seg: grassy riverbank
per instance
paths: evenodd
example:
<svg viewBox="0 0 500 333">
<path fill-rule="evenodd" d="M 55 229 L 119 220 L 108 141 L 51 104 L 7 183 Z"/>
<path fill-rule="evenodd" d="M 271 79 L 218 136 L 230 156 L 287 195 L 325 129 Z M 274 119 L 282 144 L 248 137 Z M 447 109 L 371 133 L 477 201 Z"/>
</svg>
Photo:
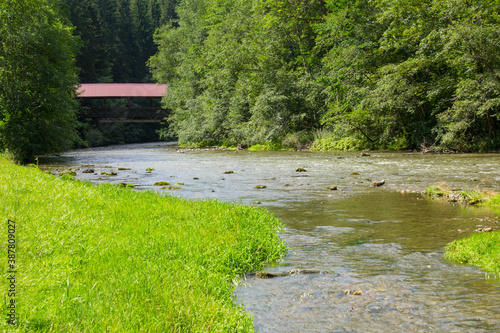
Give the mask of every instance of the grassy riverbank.
<svg viewBox="0 0 500 333">
<path fill-rule="evenodd" d="M 472 234 L 471 236 L 451 242 L 446 247 L 446 258 L 458 263 L 475 265 L 494 273 L 500 278 L 500 231 L 484 232 Z M 441 197 L 445 198 L 450 202 L 456 202 L 464 204 L 479 205 L 483 205 L 488 206 L 495 210 L 500 210 L 500 194 L 491 193 L 475 189 L 471 190 L 452 190 L 437 186 L 429 186 L 426 190 L 427 194 L 434 197 Z"/>
<path fill-rule="evenodd" d="M 474 265 L 496 274 L 500 278 L 500 231 L 495 232 L 485 233 L 475 233 L 468 237 L 451 242 L 446 247 L 446 252 L 445 257 L 450 260 L 458 263 Z"/>
<path fill-rule="evenodd" d="M 16 314 L 19 324 L 15 327 L 0 323 L 1 330 L 87 332 L 166 332 L 253 331 L 251 318 L 234 302 L 232 281 L 237 280 L 242 273 L 259 269 L 266 263 L 279 259 L 285 252 L 286 246 L 277 235 L 283 224 L 264 210 L 212 201 L 189 201 L 149 192 L 139 192 L 107 184 L 96 186 L 87 183 L 57 178 L 33 168 L 16 166 L 0 156 L 0 207 L 4 275 L 7 276 L 7 219 L 15 221 L 16 255 L 15 259 L 16 279 Z M 4 277 L 4 302 L 9 302 L 7 281 Z"/>
</svg>

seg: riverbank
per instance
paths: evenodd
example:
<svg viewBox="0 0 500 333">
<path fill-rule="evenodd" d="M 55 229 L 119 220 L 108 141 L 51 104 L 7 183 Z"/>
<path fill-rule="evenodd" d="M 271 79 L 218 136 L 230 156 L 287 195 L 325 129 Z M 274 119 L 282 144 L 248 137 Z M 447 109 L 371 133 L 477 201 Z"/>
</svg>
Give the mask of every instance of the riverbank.
<svg viewBox="0 0 500 333">
<path fill-rule="evenodd" d="M 55 177 L 34 168 L 16 166 L 0 156 L 0 211 L 3 223 L 1 229 L 7 245 L 7 220 L 15 221 L 16 257 L 16 295 L 12 297 L 16 305 L 17 331 L 76 331 L 89 332 L 112 331 L 200 332 L 211 331 L 253 331 L 252 319 L 239 306 L 234 304 L 233 284 L 243 273 L 260 269 L 266 264 L 279 259 L 287 248 L 277 234 L 282 227 L 282 223 L 264 210 L 214 201 L 189 201 L 147 191 L 140 192 L 107 184 L 98 185 Z M 7 324 L 1 323 L 2 329 L 13 329 Z M 4 251 L 5 263 L 8 254 Z M 9 272 L 4 268 L 4 277 Z"/>
<path fill-rule="evenodd" d="M 481 226 L 476 229 L 476 233 L 468 237 L 450 242 L 446 247 L 446 252 L 445 257 L 450 260 L 462 264 L 469 264 L 477 266 L 494 273 L 500 278 L 500 232 L 496 230 L 499 220 L 493 221 L 485 221 L 485 223 L 491 222 L 495 226 Z M 427 194 L 434 197 L 442 197 L 452 203 L 456 202 L 469 205 L 482 205 L 491 207 L 492 209 L 500 211 L 500 194 L 493 193 L 477 190 L 453 190 L 437 186 L 429 186 L 426 190 Z"/>
</svg>

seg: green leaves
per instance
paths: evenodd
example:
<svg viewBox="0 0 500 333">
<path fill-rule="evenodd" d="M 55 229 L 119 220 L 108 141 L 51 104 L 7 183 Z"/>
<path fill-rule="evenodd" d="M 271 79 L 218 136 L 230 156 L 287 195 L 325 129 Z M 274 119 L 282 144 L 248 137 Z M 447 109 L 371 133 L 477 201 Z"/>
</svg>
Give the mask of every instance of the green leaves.
<svg viewBox="0 0 500 333">
<path fill-rule="evenodd" d="M 164 100 L 165 106 L 175 110 L 170 120 L 182 143 L 192 143 L 206 142 L 230 144 L 244 143 L 251 144 L 264 141 L 273 142 L 283 139 L 287 133 L 313 128 L 318 125 L 317 120 L 324 107 L 317 107 L 321 89 L 315 86 L 313 77 L 317 67 L 318 59 L 311 56 L 314 48 L 315 42 L 310 20 L 315 21 L 321 1 L 298 2 L 293 6 L 287 2 L 259 1 L 223 1 L 207 0 L 198 2 L 196 7 L 186 0 L 178 6 L 179 18 L 178 26 L 166 27 L 156 36 L 160 52 L 150 60 L 156 80 L 170 83 L 169 95 Z"/>
<path fill-rule="evenodd" d="M 55 2 L 48 0 L 8 0 L 0 4 L 0 69 L 0 146 L 4 149 L 8 149 L 17 161 L 22 162 L 32 160 L 36 154 L 58 151 L 69 147 L 76 138 L 76 107 L 74 99 L 76 80 L 76 70 L 74 63 L 76 44 L 71 28 L 65 25 L 59 13 Z"/>
<path fill-rule="evenodd" d="M 498 1 L 480 0 L 471 5 L 467 0 L 388 1 L 384 0 L 326 1 L 307 1 L 257 0 L 247 1 L 205 0 L 196 2 L 182 1 L 178 8 L 179 18 L 178 25 L 166 27 L 157 36 L 160 52 L 150 60 L 155 78 L 161 82 L 170 84 L 169 96 L 165 97 L 165 105 L 174 110 L 171 122 L 182 143 L 197 143 L 206 140 L 225 144 L 279 142 L 292 132 L 315 131 L 323 127 L 333 132 L 334 141 L 347 137 L 373 148 L 399 146 L 404 142 L 411 148 L 418 148 L 424 143 L 463 149 L 491 149 L 500 143 L 498 72 L 500 63 Z"/>
<path fill-rule="evenodd" d="M 347 125 L 348 133 L 361 135 L 367 138 L 376 138 L 379 145 L 386 146 L 399 137 L 405 139 L 411 148 L 416 148 L 423 144 L 432 143 L 465 150 L 490 149 L 499 143 L 497 98 L 499 93 L 497 72 L 500 53 L 498 42 L 499 23 L 495 5 L 487 1 L 475 2 L 472 7 L 462 0 L 434 1 L 381 1 L 369 2 L 362 1 L 346 4 L 344 9 L 338 4 L 320 27 L 321 34 L 332 46 L 324 62 L 325 68 L 329 69 L 327 80 L 330 84 L 330 111 L 324 121 L 335 129 L 340 121 Z M 372 33 L 358 35 L 355 31 L 364 31 L 372 26 Z M 370 7 L 369 11 L 362 15 L 351 14 L 353 8 L 362 13 Z"/>
</svg>

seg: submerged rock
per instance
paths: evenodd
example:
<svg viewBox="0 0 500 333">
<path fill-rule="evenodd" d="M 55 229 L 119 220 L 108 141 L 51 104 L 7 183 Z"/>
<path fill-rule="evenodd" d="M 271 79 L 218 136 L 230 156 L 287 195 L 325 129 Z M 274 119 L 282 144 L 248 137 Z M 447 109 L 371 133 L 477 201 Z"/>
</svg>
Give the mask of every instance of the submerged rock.
<svg viewBox="0 0 500 333">
<path fill-rule="evenodd" d="M 87 170 L 83 170 L 82 173 L 94 173 L 94 169 L 85 169 Z"/>
<path fill-rule="evenodd" d="M 131 183 L 127 183 L 121 182 L 123 183 L 119 183 L 118 186 L 120 187 L 131 188 L 135 188 L 135 185 Z"/>
<path fill-rule="evenodd" d="M 229 171 L 225 171 L 224 174 L 232 174 L 235 172 L 231 170 L 227 170 Z"/>
<path fill-rule="evenodd" d="M 326 189 L 331 191 L 336 190 L 337 190 L 337 186 L 328 186 Z"/>
<path fill-rule="evenodd" d="M 265 185 L 258 185 L 254 188 L 259 189 L 263 189 L 268 187 Z"/>
<path fill-rule="evenodd" d="M 296 172 L 307 172 L 307 170 L 303 168 L 298 168 L 297 167 Z"/>
<path fill-rule="evenodd" d="M 385 184 L 385 180 L 381 180 L 383 181 L 373 183 L 372 185 L 375 187 L 379 187 L 384 185 Z"/>
<path fill-rule="evenodd" d="M 328 273 L 321 271 L 317 270 L 301 269 L 296 269 L 292 270 L 289 270 L 289 271 L 273 273 L 262 271 L 257 272 L 249 274 L 251 276 L 253 275 L 259 278 L 270 278 L 287 276 L 295 274 L 317 274 Z"/>
<path fill-rule="evenodd" d="M 283 273 L 278 273 L 260 272 L 256 272 L 255 275 L 256 277 L 261 278 L 272 278 L 277 277 L 286 276 L 289 274 Z"/>
<path fill-rule="evenodd" d="M 479 228 L 473 231 L 476 232 L 492 232 L 494 229 L 490 227 L 485 227 L 487 228 Z"/>
<path fill-rule="evenodd" d="M 157 186 L 163 186 L 170 185 L 170 183 L 165 181 L 158 181 L 160 182 L 156 182 L 152 185 Z"/>
</svg>

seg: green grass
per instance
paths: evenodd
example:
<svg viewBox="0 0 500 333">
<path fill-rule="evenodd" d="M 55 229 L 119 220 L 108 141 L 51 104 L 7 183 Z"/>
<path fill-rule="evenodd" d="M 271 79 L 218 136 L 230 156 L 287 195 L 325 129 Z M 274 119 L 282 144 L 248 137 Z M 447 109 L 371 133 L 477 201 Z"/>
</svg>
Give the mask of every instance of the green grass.
<svg viewBox="0 0 500 333">
<path fill-rule="evenodd" d="M 7 218 L 16 221 L 16 261 L 17 277 L 16 310 L 18 325 L 13 327 L 0 321 L 0 331 L 76 332 L 253 332 L 252 319 L 235 302 L 233 294 L 234 282 L 245 272 L 261 269 L 264 265 L 281 258 L 287 249 L 278 234 L 283 224 L 265 210 L 213 201 L 188 201 L 151 192 L 139 192 L 109 184 L 95 186 L 88 183 L 55 177 L 33 168 L 16 166 L 0 156 L 0 210 L 4 271 L 3 287 L 5 292 L 3 308 L 7 305 Z"/>
<path fill-rule="evenodd" d="M 436 185 L 431 185 L 426 188 L 426 192 L 429 196 L 438 197 L 446 197 L 450 201 L 473 205 L 484 205 L 492 207 L 500 207 L 500 195 L 483 191 L 476 189 L 469 190 L 467 189 L 452 191 L 454 190 L 448 190 Z"/>
<path fill-rule="evenodd" d="M 463 239 L 453 241 L 446 246 L 446 252 L 445 257 L 448 259 L 458 263 L 475 265 L 494 273 L 500 278 L 500 232 L 496 232 L 484 233 L 477 233 Z"/>
</svg>

